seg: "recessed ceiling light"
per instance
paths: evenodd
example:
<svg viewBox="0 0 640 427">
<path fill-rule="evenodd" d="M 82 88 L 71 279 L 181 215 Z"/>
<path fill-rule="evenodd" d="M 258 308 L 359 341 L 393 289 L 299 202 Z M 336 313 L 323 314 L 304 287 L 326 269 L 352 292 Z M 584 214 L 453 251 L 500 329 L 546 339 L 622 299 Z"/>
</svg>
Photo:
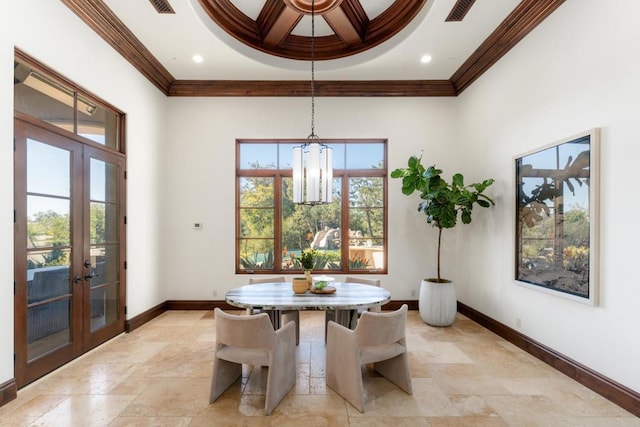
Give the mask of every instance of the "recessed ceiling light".
<svg viewBox="0 0 640 427">
<path fill-rule="evenodd" d="M 204 58 L 200 55 L 199 54 L 195 54 L 194 56 L 193 54 L 192 60 L 196 63 L 202 63 L 204 60 Z"/>
<path fill-rule="evenodd" d="M 420 62 L 425 64 L 430 62 L 432 59 L 433 58 L 429 55 L 423 55 L 420 60 Z"/>
</svg>

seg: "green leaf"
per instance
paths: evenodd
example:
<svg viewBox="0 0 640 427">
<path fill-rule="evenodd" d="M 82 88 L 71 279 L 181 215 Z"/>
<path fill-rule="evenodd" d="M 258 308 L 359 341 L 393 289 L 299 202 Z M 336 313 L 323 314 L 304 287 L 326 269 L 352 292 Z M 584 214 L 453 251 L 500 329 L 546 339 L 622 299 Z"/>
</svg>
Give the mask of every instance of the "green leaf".
<svg viewBox="0 0 640 427">
<path fill-rule="evenodd" d="M 457 173 L 453 176 L 452 181 L 454 186 L 463 187 L 464 187 L 464 182 L 463 184 L 464 179 L 462 174 L 458 173 Z"/>
<path fill-rule="evenodd" d="M 391 172 L 391 178 L 400 178 L 406 176 L 407 172 L 406 173 L 406 169 L 402 169 L 398 168 Z"/>
<path fill-rule="evenodd" d="M 403 181 L 402 192 L 402 193 L 406 195 L 410 195 L 414 192 L 415 188 L 411 183 L 406 183 L 406 185 Z"/>
<path fill-rule="evenodd" d="M 443 187 L 447 184 L 441 179 L 439 175 L 434 175 L 436 176 L 431 176 L 428 180 L 428 188 L 429 188 L 433 191 L 437 191 L 438 189 Z"/>
<path fill-rule="evenodd" d="M 492 199 L 487 196 L 483 194 L 478 194 L 478 197 L 481 197 L 487 201 L 492 205 L 495 205 L 495 203 Z"/>
<path fill-rule="evenodd" d="M 408 165 L 410 169 L 415 169 L 420 163 L 420 158 L 419 158 L 414 155 L 415 156 L 411 156 L 408 161 Z"/>
<path fill-rule="evenodd" d="M 437 222 L 441 228 L 451 228 L 455 227 L 456 223 L 457 216 L 456 211 L 446 208 L 445 209 L 441 209 L 438 213 L 439 218 Z"/>
<path fill-rule="evenodd" d="M 471 221 L 471 211 L 466 209 L 462 211 L 461 215 L 461 219 L 464 224 L 469 224 Z"/>
<path fill-rule="evenodd" d="M 481 183 L 477 183 L 473 184 L 474 189 L 478 192 L 480 193 L 482 192 L 488 187 L 494 183 L 494 179 L 486 179 Z"/>
<path fill-rule="evenodd" d="M 488 202 L 484 200 L 480 199 L 478 199 L 477 202 L 481 207 L 487 208 L 491 206 L 492 205 Z"/>
<path fill-rule="evenodd" d="M 435 166 L 429 166 L 425 171 L 423 175 L 424 177 L 428 179 L 435 178 L 435 177 L 439 178 L 439 176 L 442 172 L 442 170 L 436 169 Z"/>
</svg>

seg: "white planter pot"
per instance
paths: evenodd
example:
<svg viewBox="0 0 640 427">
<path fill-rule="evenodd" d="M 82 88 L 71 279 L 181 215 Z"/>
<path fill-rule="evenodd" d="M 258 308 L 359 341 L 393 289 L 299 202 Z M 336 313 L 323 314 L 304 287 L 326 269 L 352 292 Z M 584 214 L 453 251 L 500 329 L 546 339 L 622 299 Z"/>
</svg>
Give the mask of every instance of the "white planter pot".
<svg viewBox="0 0 640 427">
<path fill-rule="evenodd" d="M 425 323 L 434 326 L 448 326 L 453 324 L 457 310 L 457 303 L 454 284 L 452 282 L 444 283 L 439 283 L 422 280 L 419 295 L 419 310 L 421 317 Z"/>
</svg>

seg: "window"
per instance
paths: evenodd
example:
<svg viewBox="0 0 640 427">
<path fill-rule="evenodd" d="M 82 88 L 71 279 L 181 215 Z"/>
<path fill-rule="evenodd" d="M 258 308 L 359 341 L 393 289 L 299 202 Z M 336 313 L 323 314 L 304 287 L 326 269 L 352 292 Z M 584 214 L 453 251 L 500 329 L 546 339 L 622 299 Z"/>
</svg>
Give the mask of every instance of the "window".
<svg viewBox="0 0 640 427">
<path fill-rule="evenodd" d="M 386 273 L 387 246 L 386 193 L 387 183 L 386 140 L 322 140 L 334 150 L 333 204 L 311 206 L 297 205 L 292 202 L 292 150 L 294 146 L 304 144 L 304 140 L 269 141 L 257 140 L 237 140 L 237 169 L 236 272 L 241 273 L 282 273 L 300 271 L 299 256 L 304 249 L 312 248 L 317 250 L 314 270 L 330 273 Z"/>
<path fill-rule="evenodd" d="M 17 52 L 14 64 L 14 107 L 16 111 L 41 120 L 87 139 L 97 144 L 123 152 L 120 134 L 123 125 L 124 115 L 88 94 L 84 93 L 74 85 L 52 71 L 31 62 L 29 58 Z"/>
</svg>

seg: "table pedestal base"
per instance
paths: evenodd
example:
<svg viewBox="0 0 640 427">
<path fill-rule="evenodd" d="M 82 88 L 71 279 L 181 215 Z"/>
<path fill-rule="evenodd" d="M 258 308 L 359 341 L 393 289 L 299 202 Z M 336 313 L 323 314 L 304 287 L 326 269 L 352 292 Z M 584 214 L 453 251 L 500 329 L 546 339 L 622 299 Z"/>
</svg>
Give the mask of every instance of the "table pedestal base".
<svg viewBox="0 0 640 427">
<path fill-rule="evenodd" d="M 352 330 L 356 328 L 358 317 L 358 310 L 335 310 L 336 314 L 335 322 Z M 281 324 L 281 310 L 261 310 L 266 313 L 267 313 L 270 319 L 275 330 L 279 329 L 282 325 Z"/>
</svg>

